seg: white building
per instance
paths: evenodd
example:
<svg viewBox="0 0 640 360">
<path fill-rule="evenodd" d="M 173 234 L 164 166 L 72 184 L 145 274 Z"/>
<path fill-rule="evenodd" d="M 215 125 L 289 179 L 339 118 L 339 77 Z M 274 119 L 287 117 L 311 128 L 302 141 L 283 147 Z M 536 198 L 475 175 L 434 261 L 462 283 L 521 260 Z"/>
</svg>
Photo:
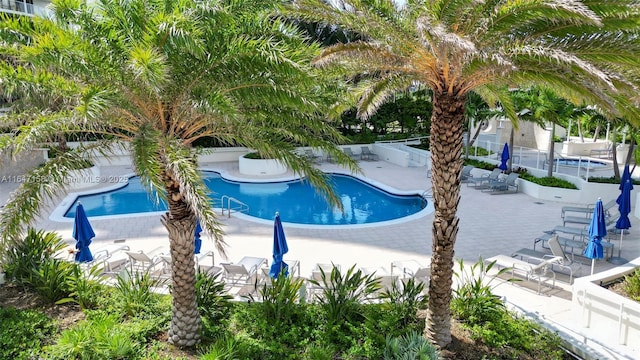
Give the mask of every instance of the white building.
<svg viewBox="0 0 640 360">
<path fill-rule="evenodd" d="M 46 8 L 51 2 L 47 0 L 0 0 L 0 12 L 1 12 L 19 15 L 34 16 L 39 16 L 44 17 L 51 12 Z"/>
</svg>

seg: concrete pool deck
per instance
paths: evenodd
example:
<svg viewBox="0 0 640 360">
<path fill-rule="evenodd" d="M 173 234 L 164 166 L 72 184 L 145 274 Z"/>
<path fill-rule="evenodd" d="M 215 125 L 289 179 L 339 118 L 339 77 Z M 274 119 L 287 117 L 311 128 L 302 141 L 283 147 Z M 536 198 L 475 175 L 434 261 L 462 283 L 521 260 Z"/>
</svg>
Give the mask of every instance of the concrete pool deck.
<svg viewBox="0 0 640 360">
<path fill-rule="evenodd" d="M 332 229 L 304 228 L 284 225 L 290 251 L 284 259 L 299 260 L 302 276 L 309 276 L 315 263 L 337 263 L 344 268 L 355 264 L 359 267 L 383 267 L 389 270 L 392 261 L 413 259 L 427 264 L 431 253 L 431 224 L 434 217 L 432 213 L 417 219 L 380 226 L 367 226 L 359 228 Z M 535 237 L 561 223 L 561 208 L 567 203 L 539 200 L 522 193 L 501 195 L 491 195 L 463 185 L 458 213 L 460 226 L 455 247 L 456 257 L 470 264 L 478 260 L 500 254 L 508 255 L 521 248 L 532 248 Z M 522 310 L 539 316 L 565 330 L 590 339 L 588 343 L 601 353 L 607 350 L 598 349 L 597 325 L 587 329 L 578 326 L 572 314 L 571 285 L 557 281 L 558 291 L 539 295 L 520 286 L 509 284 L 499 284 L 494 291 Z M 93 245 L 110 242 L 115 239 L 125 239 L 132 250 L 143 250 L 150 253 L 168 249 L 168 237 L 158 215 L 106 220 L 90 219 L 96 235 Z M 228 258 L 224 259 L 216 252 L 215 264 L 225 260 L 237 261 L 245 255 L 271 258 L 273 227 L 271 223 L 250 221 L 234 214 L 230 218 L 220 217 L 226 236 Z M 386 185 L 403 191 L 415 190 L 420 192 L 431 186 L 425 167 L 401 167 L 382 161 L 362 162 L 362 175 Z M 640 222 L 631 212 L 630 217 L 632 225 L 629 235 L 625 236 L 622 256 L 629 260 L 640 256 L 640 244 L 638 233 Z M 51 221 L 48 217 L 53 209 L 52 204 L 34 224 L 39 228 L 58 231 L 71 245 L 73 241 L 71 234 L 72 223 Z M 640 358 L 639 346 L 609 344 L 618 354 L 609 352 L 605 358 L 612 359 Z M 238 162 L 200 164 L 205 168 L 222 170 L 238 175 Z M 101 175 L 117 176 L 132 173 L 130 166 L 101 167 Z M 10 192 L 18 186 L 14 183 L 0 183 L 0 203 L 4 204 Z M 607 270 L 615 266 L 603 260 L 596 261 L 596 272 Z M 326 171 L 344 171 L 334 164 L 324 163 L 320 167 Z M 203 251 L 214 249 L 213 244 L 204 235 Z M 612 240 L 617 255 L 618 240 Z M 589 270 L 583 268 L 583 276 Z"/>
</svg>

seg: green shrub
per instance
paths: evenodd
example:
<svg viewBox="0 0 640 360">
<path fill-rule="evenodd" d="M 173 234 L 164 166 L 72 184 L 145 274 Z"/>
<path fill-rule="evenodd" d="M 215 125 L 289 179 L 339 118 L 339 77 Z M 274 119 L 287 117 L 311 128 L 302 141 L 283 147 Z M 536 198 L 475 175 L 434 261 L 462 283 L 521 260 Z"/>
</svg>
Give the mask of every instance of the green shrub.
<svg viewBox="0 0 640 360">
<path fill-rule="evenodd" d="M 220 278 L 221 274 L 216 274 L 215 276 L 211 276 L 199 270 L 196 276 L 196 299 L 199 313 L 202 317 L 203 333 L 203 338 L 211 338 L 216 337 L 224 332 L 227 325 L 231 305 L 230 301 L 233 297 L 225 292 L 224 288 L 225 284 Z"/>
<path fill-rule="evenodd" d="M 160 281 L 151 277 L 149 273 L 131 273 L 127 272 L 123 275 L 118 274 L 116 278 L 115 291 L 115 305 L 117 310 L 122 314 L 128 317 L 140 316 L 146 313 L 157 313 L 156 307 L 160 301 L 160 296 L 151 291 L 152 288 L 160 285 Z"/>
<path fill-rule="evenodd" d="M 343 275 L 338 267 L 334 266 L 329 274 L 321 269 L 321 280 L 322 284 L 314 279 L 309 281 L 316 286 L 321 287 L 321 294 L 316 294 L 316 299 L 322 306 L 326 313 L 328 324 L 337 324 L 347 321 L 359 321 L 362 319 L 361 308 L 361 303 L 371 297 L 380 287 L 379 281 L 376 279 L 374 274 L 364 275 L 360 269 L 356 270 L 354 265 Z"/>
<path fill-rule="evenodd" d="M 70 292 L 69 297 L 57 301 L 57 304 L 61 304 L 69 302 L 77 303 L 82 309 L 89 309 L 94 308 L 97 304 L 98 300 L 104 296 L 105 291 L 103 283 L 103 279 L 101 275 L 102 269 L 99 264 L 94 266 L 85 271 L 76 263 L 71 274 L 68 278 L 67 286 Z"/>
<path fill-rule="evenodd" d="M 383 358 L 385 360 L 415 359 L 428 360 L 436 360 L 440 358 L 437 350 L 434 345 L 433 345 L 418 332 L 410 332 L 403 336 L 393 338 L 387 337 Z"/>
<path fill-rule="evenodd" d="M 491 281 L 486 280 L 486 274 L 495 265 L 495 261 L 485 265 L 484 260 L 480 259 L 467 270 L 464 266 L 463 260 L 459 260 L 459 270 L 453 274 L 458 278 L 458 286 L 453 292 L 453 298 L 451 302 L 452 312 L 457 318 L 471 326 L 476 325 L 482 325 L 488 322 L 494 322 L 501 319 L 506 309 L 499 296 L 492 294 Z M 501 273 L 508 270 L 505 268 L 500 271 Z"/>
<path fill-rule="evenodd" d="M 0 343 L 0 358 L 17 360 L 38 358 L 40 350 L 49 337 L 53 335 L 55 331 L 55 327 L 52 321 L 44 314 L 33 310 L 18 310 L 14 308 L 6 308 L 0 307 Z"/>
<path fill-rule="evenodd" d="M 71 288 L 69 284 L 73 276 L 74 268 L 79 265 L 63 260 L 51 258 L 44 261 L 38 269 L 33 269 L 33 275 L 29 284 L 38 294 L 44 300 L 50 303 L 54 303 L 64 298 L 68 297 L 71 292 Z"/>
<path fill-rule="evenodd" d="M 244 158 L 251 159 L 263 159 L 263 158 L 259 153 L 255 152 L 251 152 L 244 155 Z"/>
<path fill-rule="evenodd" d="M 625 276 L 622 287 L 626 294 L 631 298 L 637 301 L 640 301 L 640 269 L 636 269 L 634 273 Z"/>
<path fill-rule="evenodd" d="M 551 187 L 570 189 L 577 189 L 576 185 L 570 182 L 563 179 L 552 177 L 536 177 L 527 173 L 520 173 L 520 178 L 537 184 L 542 186 Z"/>
<path fill-rule="evenodd" d="M 492 170 L 497 167 L 497 165 L 492 163 L 485 162 L 480 160 L 472 159 L 464 159 L 464 165 L 471 165 L 477 168 L 491 171 Z"/>
<path fill-rule="evenodd" d="M 215 343 L 207 348 L 204 355 L 200 357 L 200 360 L 234 360 L 238 359 L 239 348 L 241 347 L 241 342 L 233 337 L 229 336 L 217 340 Z"/>
<path fill-rule="evenodd" d="M 590 177 L 588 178 L 588 182 L 596 183 L 613 184 L 620 184 L 620 179 L 614 176 L 610 177 Z M 633 184 L 636 185 L 640 185 L 640 180 L 636 179 L 633 179 Z"/>
<path fill-rule="evenodd" d="M 45 262 L 53 257 L 58 252 L 63 250 L 67 245 L 57 233 L 29 228 L 24 239 L 12 239 L 8 246 L 3 263 L 3 267 L 7 277 L 18 284 L 27 286 L 33 282 L 33 278 L 37 273 Z"/>
<path fill-rule="evenodd" d="M 84 321 L 72 328 L 63 331 L 56 344 L 49 346 L 45 349 L 49 359 L 78 359 L 82 360 L 105 359 L 133 359 L 142 358 L 144 348 L 132 333 L 128 323 L 122 323 L 117 315 L 100 314 Z"/>
<path fill-rule="evenodd" d="M 395 281 L 391 288 L 384 291 L 381 296 L 381 300 L 385 300 L 380 310 L 387 318 L 393 318 L 396 330 L 405 331 L 407 327 L 415 324 L 418 322 L 417 314 L 418 310 L 426 308 L 427 304 L 427 297 L 424 293 L 425 284 L 412 278 L 408 278 L 400 287 Z"/>
<path fill-rule="evenodd" d="M 287 326 L 293 323 L 297 320 L 299 314 L 299 310 L 304 308 L 298 305 L 299 300 L 300 290 L 305 282 L 301 279 L 295 279 L 285 275 L 284 271 L 275 279 L 271 280 L 271 284 L 264 284 L 259 290 L 263 301 L 256 303 L 260 309 L 266 321 L 272 323 L 276 323 Z"/>
</svg>

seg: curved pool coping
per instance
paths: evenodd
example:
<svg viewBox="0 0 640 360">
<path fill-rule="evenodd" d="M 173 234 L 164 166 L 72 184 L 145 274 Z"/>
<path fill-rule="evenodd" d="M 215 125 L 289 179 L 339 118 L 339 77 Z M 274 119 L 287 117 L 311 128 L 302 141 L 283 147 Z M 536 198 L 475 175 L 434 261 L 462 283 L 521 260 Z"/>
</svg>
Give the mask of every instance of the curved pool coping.
<svg viewBox="0 0 640 360">
<path fill-rule="evenodd" d="M 433 200 L 428 199 L 426 207 L 414 214 L 396 219 L 371 223 L 359 224 L 331 225 L 302 224 L 283 221 L 283 224 L 293 228 L 318 229 L 351 229 L 386 226 L 404 223 L 425 217 L 434 212 Z M 73 222 L 74 218 L 67 218 L 63 216 L 75 200 L 80 196 L 113 191 L 128 185 L 128 181 L 103 187 L 69 193 L 50 214 L 49 219 L 56 222 Z M 292 175 L 264 178 L 250 178 L 234 175 L 223 169 L 212 167 L 202 167 L 201 171 L 218 172 L 222 178 L 226 180 L 238 182 L 267 183 L 301 180 L 300 176 Z M 332 170 L 327 174 L 337 174 L 351 176 L 379 189 L 394 195 L 419 195 L 425 193 L 427 189 L 405 190 L 400 190 L 361 175 L 339 170 Z M 107 220 L 137 217 L 163 215 L 165 211 L 134 213 L 116 215 L 94 216 L 88 218 L 91 220 Z M 273 225 L 273 220 L 264 219 L 237 212 L 232 217 L 252 222 L 267 225 Z M 118 177 L 122 179 L 138 176 L 134 173 L 129 173 Z M 218 217 L 222 219 L 225 215 L 220 215 L 222 208 L 214 208 Z"/>
</svg>

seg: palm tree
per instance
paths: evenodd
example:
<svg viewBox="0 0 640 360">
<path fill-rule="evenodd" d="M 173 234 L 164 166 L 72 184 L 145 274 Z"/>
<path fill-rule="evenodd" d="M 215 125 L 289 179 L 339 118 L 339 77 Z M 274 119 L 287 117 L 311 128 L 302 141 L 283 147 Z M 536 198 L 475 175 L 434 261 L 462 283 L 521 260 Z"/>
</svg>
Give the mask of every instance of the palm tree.
<svg viewBox="0 0 640 360">
<path fill-rule="evenodd" d="M 450 343 L 450 307 L 454 249 L 459 220 L 456 216 L 460 195 L 461 156 L 466 95 L 473 90 L 491 105 L 499 101 L 514 123 L 517 117 L 509 99 L 509 88 L 537 85 L 552 88 L 561 96 L 575 101 L 582 100 L 610 111 L 637 112 L 629 101 L 639 61 L 637 35 L 638 5 L 633 1 L 567 1 L 530 0 L 526 1 L 474 0 L 449 1 L 445 0 L 408 1 L 401 8 L 392 0 L 360 0 L 344 1 L 343 9 L 328 6 L 317 0 L 294 0 L 291 5 L 281 10 L 282 15 L 310 21 L 319 21 L 361 34 L 363 41 L 335 45 L 324 49 L 314 62 L 318 67 L 343 69 L 346 79 L 358 79 L 351 93 L 358 102 L 358 116 L 368 118 L 395 93 L 409 88 L 419 83 L 433 90 L 433 110 L 431 124 L 431 149 L 433 194 L 435 213 L 432 229 L 433 234 L 429 304 L 425 333 L 433 342 L 443 347 Z"/>
<path fill-rule="evenodd" d="M 55 12 L 53 20 L 34 18 L 32 23 L 19 19 L 4 19 L 0 28 L 0 54 L 5 61 L 0 62 L 0 91 L 6 95 L 19 97 L 8 122 L 19 124 L 12 135 L 0 138 L 0 150 L 18 152 L 34 148 L 58 133 L 85 132 L 100 136 L 102 140 L 66 153 L 32 171 L 33 178 L 51 181 L 24 183 L 0 212 L 0 233 L 5 241 L 14 241 L 39 212 L 45 202 L 63 190 L 63 180 L 74 167 L 97 154 L 107 155 L 120 148 L 130 149 L 135 171 L 150 190 L 160 195 L 168 205 L 168 212 L 160 219 L 167 229 L 172 260 L 173 309 L 168 341 L 182 348 L 198 344 L 200 324 L 196 301 L 193 233 L 198 218 L 211 235 L 219 252 L 224 255 L 223 231 L 211 207 L 207 189 L 201 178 L 193 145 L 197 139 L 209 138 L 224 144 L 246 146 L 267 157 L 278 159 L 305 178 L 337 205 L 336 198 L 321 172 L 303 156 L 294 152 L 296 145 L 321 149 L 355 171 L 357 166 L 334 145 L 344 139 L 324 118 L 327 105 L 334 101 L 328 94 L 339 94 L 329 79 L 320 77 L 309 62 L 319 48 L 305 43 L 294 27 L 272 17 L 274 1 L 238 0 L 205 1 L 189 0 L 103 0 L 90 7 L 81 2 L 60 0 L 52 2 Z M 53 95 L 60 100 L 54 105 L 34 99 Z"/>
</svg>

